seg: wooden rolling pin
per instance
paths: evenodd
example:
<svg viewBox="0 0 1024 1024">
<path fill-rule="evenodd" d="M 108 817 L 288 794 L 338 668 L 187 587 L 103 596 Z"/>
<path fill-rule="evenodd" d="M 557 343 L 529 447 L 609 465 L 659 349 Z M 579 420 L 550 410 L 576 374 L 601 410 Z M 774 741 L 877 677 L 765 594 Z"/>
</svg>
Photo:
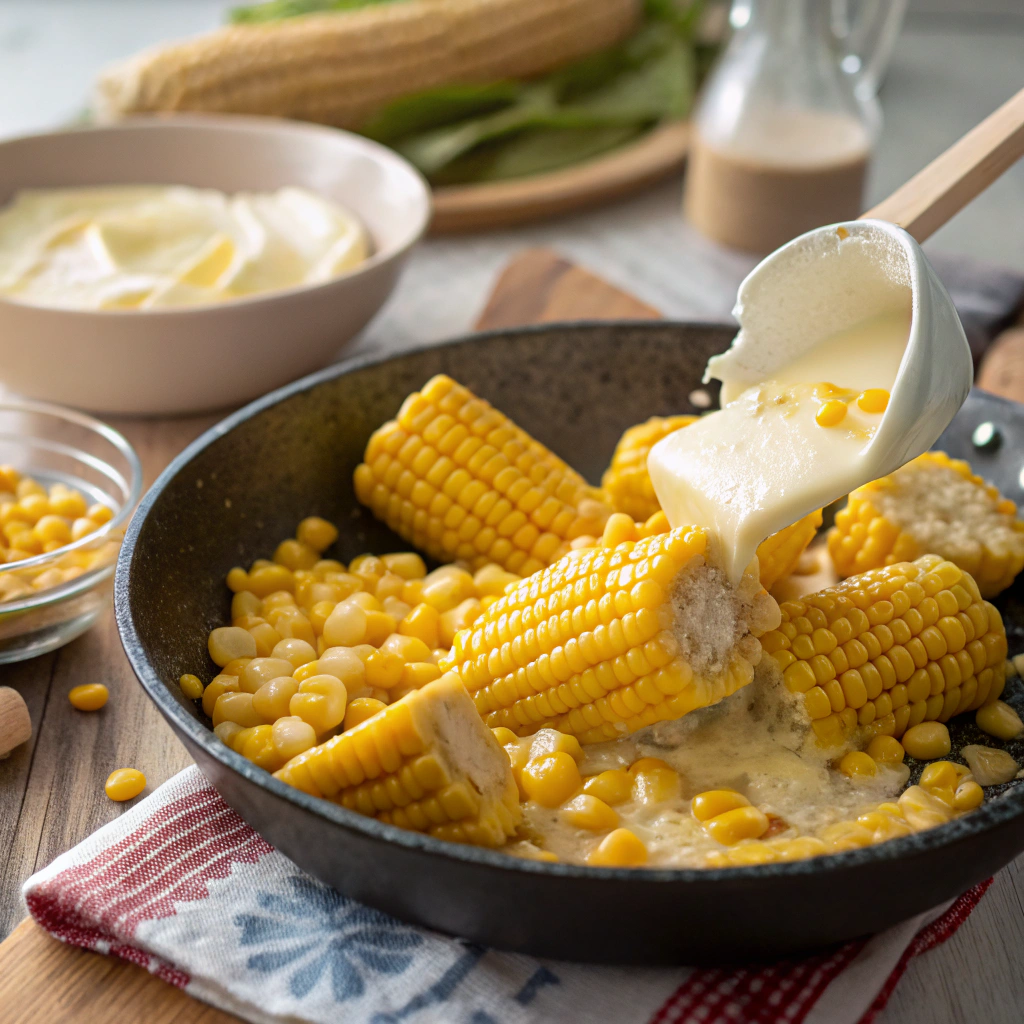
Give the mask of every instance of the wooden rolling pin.
<svg viewBox="0 0 1024 1024">
<path fill-rule="evenodd" d="M 0 759 L 7 757 L 16 747 L 30 739 L 32 731 L 30 716 L 24 700 L 18 692 L 8 687 L 0 687 Z"/>
</svg>

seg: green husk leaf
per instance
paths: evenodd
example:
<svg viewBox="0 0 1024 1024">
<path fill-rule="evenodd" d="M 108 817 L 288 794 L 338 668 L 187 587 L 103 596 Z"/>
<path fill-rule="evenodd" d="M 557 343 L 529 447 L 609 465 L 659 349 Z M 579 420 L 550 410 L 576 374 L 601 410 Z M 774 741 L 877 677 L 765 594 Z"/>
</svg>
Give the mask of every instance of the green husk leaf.
<svg viewBox="0 0 1024 1024">
<path fill-rule="evenodd" d="M 266 23 L 304 15 L 319 13 L 344 12 L 394 2 L 402 2 L 402 0 L 265 0 L 265 2 L 233 8 L 228 13 L 228 21 L 238 24 Z"/>
<path fill-rule="evenodd" d="M 406 97 L 392 103 L 361 127 L 361 133 L 382 143 L 390 143 L 404 136 L 409 136 L 465 120 L 478 118 L 510 105 L 520 98 L 525 88 L 521 83 L 508 81 L 482 85 L 453 85 Z"/>
</svg>

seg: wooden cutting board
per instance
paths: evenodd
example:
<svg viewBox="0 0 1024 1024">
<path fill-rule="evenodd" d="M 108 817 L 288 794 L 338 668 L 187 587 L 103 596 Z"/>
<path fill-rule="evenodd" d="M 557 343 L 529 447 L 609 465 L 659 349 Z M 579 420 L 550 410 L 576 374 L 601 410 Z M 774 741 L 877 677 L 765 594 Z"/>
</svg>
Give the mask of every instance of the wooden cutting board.
<svg viewBox="0 0 1024 1024">
<path fill-rule="evenodd" d="M 128 1024 L 229 1024 L 238 1018 L 202 1004 L 136 966 L 58 943 L 30 920 L 24 920 L 0 946 L 0 1019 L 5 1024 L 93 1024 L 100 1020 Z M 559 320 L 586 319 L 656 319 L 658 311 L 548 249 L 531 249 L 514 259 L 499 277 L 477 325 L 480 330 Z M 145 421 L 145 437 L 133 438 L 139 448 L 152 454 L 158 448 L 167 462 L 193 435 L 182 436 L 182 421 Z M 76 758 L 73 732 L 66 737 L 66 757 Z M 147 467 L 151 473 L 163 465 Z"/>
</svg>

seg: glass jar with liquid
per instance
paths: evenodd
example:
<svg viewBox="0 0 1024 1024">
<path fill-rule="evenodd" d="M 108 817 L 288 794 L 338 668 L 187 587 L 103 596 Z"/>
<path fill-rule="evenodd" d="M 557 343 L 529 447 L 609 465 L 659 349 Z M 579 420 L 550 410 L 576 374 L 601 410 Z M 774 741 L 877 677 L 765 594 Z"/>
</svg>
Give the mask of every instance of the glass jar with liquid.
<svg viewBox="0 0 1024 1024">
<path fill-rule="evenodd" d="M 735 0 L 730 17 L 735 33 L 706 85 L 696 112 L 684 197 L 685 216 L 699 231 L 722 244 L 764 255 L 807 230 L 836 221 L 855 218 L 861 211 L 867 172 L 882 116 L 874 93 L 901 23 L 906 0 L 861 0 L 852 25 L 847 0 Z"/>
</svg>

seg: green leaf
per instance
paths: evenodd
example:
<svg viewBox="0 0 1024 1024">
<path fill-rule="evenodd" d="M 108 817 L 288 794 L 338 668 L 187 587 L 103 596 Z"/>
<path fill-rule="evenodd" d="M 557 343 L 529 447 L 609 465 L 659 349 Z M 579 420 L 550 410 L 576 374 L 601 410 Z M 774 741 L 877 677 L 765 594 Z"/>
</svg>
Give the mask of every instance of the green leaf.
<svg viewBox="0 0 1024 1024">
<path fill-rule="evenodd" d="M 635 138 L 641 132 L 635 125 L 556 129 L 531 129 L 476 150 L 450 164 L 433 178 L 436 184 L 456 184 L 514 179 L 564 168 L 598 156 Z"/>
<path fill-rule="evenodd" d="M 510 81 L 483 85 L 452 85 L 405 97 L 390 104 L 361 127 L 361 133 L 380 142 L 390 143 L 397 139 L 491 113 L 515 102 L 523 94 L 524 86 L 519 83 Z"/>
<path fill-rule="evenodd" d="M 228 12 L 228 20 L 233 23 L 266 23 L 293 17 L 317 13 L 341 12 L 393 2 L 402 2 L 402 0 L 265 0 L 265 2 L 234 8 Z"/>
</svg>

